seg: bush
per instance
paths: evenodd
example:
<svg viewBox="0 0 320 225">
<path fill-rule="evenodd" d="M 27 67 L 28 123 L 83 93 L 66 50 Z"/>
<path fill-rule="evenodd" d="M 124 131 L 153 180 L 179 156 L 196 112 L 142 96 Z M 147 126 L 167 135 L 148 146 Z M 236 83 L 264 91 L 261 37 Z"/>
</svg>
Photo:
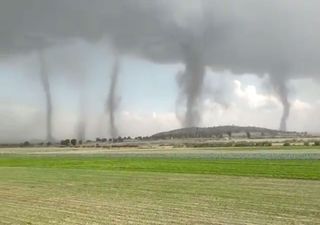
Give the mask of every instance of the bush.
<svg viewBox="0 0 320 225">
<path fill-rule="evenodd" d="M 75 139 L 73 139 L 70 141 L 73 146 L 75 146 L 77 144 L 77 140 Z"/>
<path fill-rule="evenodd" d="M 257 142 L 256 141 L 255 146 L 263 146 L 263 142 Z"/>
<path fill-rule="evenodd" d="M 234 145 L 234 147 L 249 147 L 254 145 L 254 143 L 252 142 L 236 142 Z"/>
<path fill-rule="evenodd" d="M 309 142 L 305 141 L 304 144 L 304 146 L 309 146 L 310 145 Z"/>
<path fill-rule="evenodd" d="M 282 145 L 284 146 L 290 146 L 290 144 L 291 143 L 287 142 Z"/>
<path fill-rule="evenodd" d="M 267 146 L 268 147 L 272 146 L 272 142 L 266 141 L 262 142 L 257 142 L 256 141 L 255 146 L 259 146 L 259 147 L 263 146 Z"/>
<path fill-rule="evenodd" d="M 269 141 L 265 142 L 264 141 L 264 146 L 271 147 L 272 146 L 272 142 L 267 142 Z"/>
<path fill-rule="evenodd" d="M 320 146 L 320 141 L 315 141 L 314 144 L 314 146 Z"/>
<path fill-rule="evenodd" d="M 64 139 L 66 140 L 61 140 L 60 143 L 60 145 L 64 146 L 68 146 L 70 143 L 70 139 Z"/>
<path fill-rule="evenodd" d="M 32 145 L 27 141 L 26 141 L 19 146 L 23 147 L 30 147 Z"/>
</svg>

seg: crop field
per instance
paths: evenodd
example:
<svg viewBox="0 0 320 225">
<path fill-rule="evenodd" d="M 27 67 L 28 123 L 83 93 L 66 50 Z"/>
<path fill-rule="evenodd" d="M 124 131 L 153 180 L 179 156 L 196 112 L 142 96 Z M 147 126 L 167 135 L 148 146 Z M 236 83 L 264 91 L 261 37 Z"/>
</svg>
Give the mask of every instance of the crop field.
<svg viewBox="0 0 320 225">
<path fill-rule="evenodd" d="M 170 224 L 320 224 L 320 149 L 302 146 L 301 148 L 280 148 L 258 149 L 239 148 L 227 149 L 132 149 L 34 148 L 0 149 L 0 224 Z"/>
</svg>

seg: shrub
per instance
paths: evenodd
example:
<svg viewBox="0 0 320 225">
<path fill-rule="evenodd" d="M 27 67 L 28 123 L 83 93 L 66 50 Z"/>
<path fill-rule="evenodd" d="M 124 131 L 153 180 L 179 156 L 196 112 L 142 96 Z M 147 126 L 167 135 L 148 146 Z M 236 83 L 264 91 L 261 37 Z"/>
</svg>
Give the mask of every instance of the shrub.
<svg viewBox="0 0 320 225">
<path fill-rule="evenodd" d="M 75 139 L 73 139 L 70 141 L 73 146 L 75 146 L 77 144 L 77 140 Z"/>
<path fill-rule="evenodd" d="M 252 142 L 237 142 L 233 145 L 236 147 L 249 147 L 254 145 L 254 143 Z"/>
<path fill-rule="evenodd" d="M 305 141 L 304 144 L 304 146 L 309 146 L 310 145 L 309 142 Z"/>
<path fill-rule="evenodd" d="M 320 146 L 320 141 L 315 141 L 314 144 L 314 146 Z"/>
<path fill-rule="evenodd" d="M 291 143 L 287 142 L 282 145 L 284 146 L 290 146 L 290 144 Z"/>
<path fill-rule="evenodd" d="M 27 141 L 26 141 L 19 146 L 23 147 L 30 147 L 32 145 Z"/>
<path fill-rule="evenodd" d="M 262 141 L 264 142 L 257 142 L 256 141 L 255 146 L 260 146 L 258 147 L 264 146 L 268 147 L 272 146 L 272 142 L 266 141 Z"/>
<path fill-rule="evenodd" d="M 263 142 L 257 142 L 256 141 L 255 146 L 263 146 Z"/>
<path fill-rule="evenodd" d="M 265 143 L 264 141 L 264 146 L 271 147 L 272 146 L 272 142 L 270 142 L 266 141 Z"/>
</svg>

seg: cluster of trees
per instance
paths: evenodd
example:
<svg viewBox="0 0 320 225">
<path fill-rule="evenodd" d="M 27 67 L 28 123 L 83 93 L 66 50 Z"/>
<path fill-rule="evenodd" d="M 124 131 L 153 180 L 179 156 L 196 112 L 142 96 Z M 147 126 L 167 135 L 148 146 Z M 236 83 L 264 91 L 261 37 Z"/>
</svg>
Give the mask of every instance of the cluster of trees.
<svg viewBox="0 0 320 225">
<path fill-rule="evenodd" d="M 311 146 L 309 145 L 316 146 L 320 146 L 320 141 L 314 141 L 313 144 L 309 144 L 311 143 L 307 141 L 304 141 L 303 144 L 305 146 Z M 291 146 L 291 143 L 287 141 L 287 142 L 284 143 L 283 146 Z"/>
<path fill-rule="evenodd" d="M 114 143 L 122 142 L 126 140 L 132 140 L 132 138 L 130 136 L 126 137 L 122 137 L 120 136 L 116 138 L 108 138 L 110 139 L 104 138 L 96 138 L 96 142 L 105 143 L 107 142 Z"/>
<path fill-rule="evenodd" d="M 26 141 L 22 143 L 21 142 L 20 147 L 29 147 L 32 145 L 27 141 Z"/>
<path fill-rule="evenodd" d="M 152 140 L 153 138 L 149 136 L 139 136 L 134 138 L 136 139 L 134 140 Z"/>
<path fill-rule="evenodd" d="M 28 141 L 26 141 L 22 143 L 18 146 L 23 147 L 31 147 L 39 145 L 42 146 L 46 146 L 48 147 L 52 145 L 52 143 L 50 142 L 45 142 L 47 143 L 43 142 L 36 144 L 32 144 Z"/>
<path fill-rule="evenodd" d="M 77 139 L 64 139 L 66 140 L 61 140 L 60 143 L 60 145 L 65 146 L 76 146 L 77 144 L 82 145 L 82 140 L 77 141 Z"/>
<path fill-rule="evenodd" d="M 141 140 L 149 140 L 152 138 L 147 136 L 143 137 L 142 136 L 134 137 L 134 138 L 129 136 L 123 137 L 120 136 L 116 138 L 108 138 L 110 139 L 105 138 L 101 138 L 97 137 L 95 141 L 90 140 L 86 140 L 85 143 L 90 143 L 94 142 L 101 143 L 108 143 L 106 142 L 113 143 L 121 143 L 126 141 Z M 60 141 L 60 146 L 73 146 L 82 145 L 84 142 L 82 140 L 78 140 L 73 138 L 74 139 L 64 139 Z M 58 144 L 59 143 L 43 142 L 36 144 L 32 144 L 28 141 L 25 141 L 25 142 L 18 144 L 17 145 L 21 147 L 28 147 L 37 146 L 50 146 Z"/>
<path fill-rule="evenodd" d="M 120 136 L 116 138 L 108 138 L 110 139 L 105 138 L 101 138 L 97 137 L 96 140 L 96 142 L 101 143 L 107 143 L 105 142 L 114 143 L 120 143 L 125 141 L 138 140 L 149 140 L 152 138 L 148 136 L 140 136 L 132 138 L 131 136 L 123 137 Z"/>
</svg>

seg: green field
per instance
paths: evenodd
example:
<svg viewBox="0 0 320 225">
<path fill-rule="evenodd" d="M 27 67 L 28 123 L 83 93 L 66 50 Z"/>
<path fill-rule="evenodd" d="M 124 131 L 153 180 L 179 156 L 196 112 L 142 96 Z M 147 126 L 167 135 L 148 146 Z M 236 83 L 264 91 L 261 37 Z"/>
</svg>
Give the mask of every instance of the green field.
<svg viewBox="0 0 320 225">
<path fill-rule="evenodd" d="M 320 224 L 320 150 L 313 148 L 308 149 L 262 150 L 234 149 L 230 150 L 220 149 L 180 149 L 170 150 L 152 149 L 146 150 L 136 149 L 92 151 L 87 149 L 55 149 L 0 149 L 0 224 Z"/>
</svg>

